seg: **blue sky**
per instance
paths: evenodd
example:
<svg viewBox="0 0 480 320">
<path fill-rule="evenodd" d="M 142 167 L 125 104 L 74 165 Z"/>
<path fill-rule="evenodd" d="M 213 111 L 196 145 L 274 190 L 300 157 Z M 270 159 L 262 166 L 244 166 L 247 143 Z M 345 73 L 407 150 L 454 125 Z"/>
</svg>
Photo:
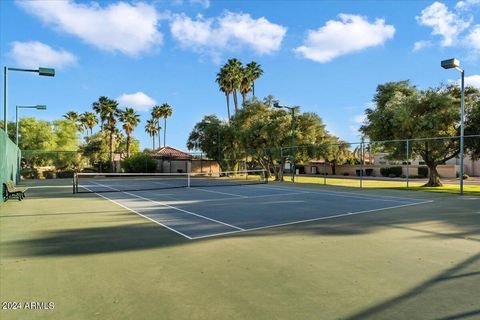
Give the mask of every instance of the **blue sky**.
<svg viewBox="0 0 480 320">
<path fill-rule="evenodd" d="M 145 121 L 149 118 L 151 105 L 167 102 L 173 107 L 173 115 L 167 123 L 167 144 L 184 150 L 189 131 L 204 115 L 215 114 L 226 119 L 225 99 L 214 81 L 218 69 L 228 58 L 235 57 L 246 63 L 254 60 L 262 65 L 265 75 L 256 82 L 256 95 L 261 98 L 271 93 L 284 104 L 301 106 L 303 111 L 313 111 L 321 116 L 329 131 L 347 141 L 356 141 L 364 110 L 372 100 L 377 84 L 408 79 L 421 88 L 436 86 L 443 82 L 456 81 L 459 75 L 456 71 L 440 69 L 440 60 L 457 57 L 466 71 L 467 83 L 480 87 L 480 0 L 447 1 L 235 1 L 182 0 L 169 1 L 0 1 L 0 57 L 2 66 L 17 67 L 51 66 L 56 68 L 56 78 L 38 77 L 33 74 L 9 72 L 9 118 L 14 120 L 14 104 L 48 104 L 48 111 L 23 111 L 22 115 L 53 119 L 59 118 L 69 110 L 81 112 L 91 110 L 91 103 L 103 95 L 120 100 L 120 107 L 132 106 L 140 113 L 142 121 L 134 133 L 143 147 L 151 147 L 151 139 L 144 132 Z"/>
</svg>

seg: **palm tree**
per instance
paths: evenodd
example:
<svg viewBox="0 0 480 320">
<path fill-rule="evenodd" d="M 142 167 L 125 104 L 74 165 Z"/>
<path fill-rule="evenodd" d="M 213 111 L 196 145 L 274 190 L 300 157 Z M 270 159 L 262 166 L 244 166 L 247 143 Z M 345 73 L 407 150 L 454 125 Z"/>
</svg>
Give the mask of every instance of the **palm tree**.
<svg viewBox="0 0 480 320">
<path fill-rule="evenodd" d="M 155 150 L 155 135 L 159 133 L 159 127 L 157 121 L 154 119 L 149 119 L 151 120 L 147 120 L 145 127 L 145 132 L 147 132 L 152 138 L 153 146 L 153 150 Z"/>
<path fill-rule="evenodd" d="M 69 112 L 62 116 L 66 119 L 70 121 L 75 124 L 76 127 L 79 132 L 83 132 L 83 127 L 81 123 L 81 118 L 78 112 L 73 111 L 69 111 Z"/>
<path fill-rule="evenodd" d="M 155 122 L 157 125 L 158 143 L 160 149 L 161 143 L 160 132 L 161 128 L 159 124 L 159 121 L 162 116 L 161 106 L 155 105 L 152 110 L 151 115 L 153 120 L 155 120 Z"/>
<path fill-rule="evenodd" d="M 119 112 L 119 119 L 122 123 L 122 126 L 127 136 L 126 143 L 127 153 L 127 157 L 131 156 L 130 155 L 131 134 L 140 121 L 140 116 L 136 113 L 134 109 L 126 107 L 125 110 Z"/>
<path fill-rule="evenodd" d="M 107 119 L 106 106 L 109 102 L 110 100 L 109 98 L 105 96 L 100 96 L 102 97 L 99 97 L 98 101 L 94 102 L 92 105 L 93 110 L 98 114 L 99 114 L 100 118 L 101 129 L 103 132 L 105 124 L 105 123 Z"/>
<path fill-rule="evenodd" d="M 239 85 L 239 90 L 242 96 L 242 105 L 246 104 L 245 103 L 247 94 L 252 90 L 252 76 L 247 68 L 242 68 L 241 71 L 241 79 Z"/>
<path fill-rule="evenodd" d="M 167 118 L 171 116 L 173 112 L 173 111 L 170 105 L 166 103 L 165 103 L 160 106 L 161 114 L 164 119 L 164 147 L 166 147 L 166 122 Z"/>
<path fill-rule="evenodd" d="M 241 79 L 242 64 L 238 59 L 234 58 L 228 60 L 226 65 L 224 66 L 226 74 L 227 79 L 231 84 L 231 86 L 233 90 L 233 97 L 234 101 L 235 111 L 236 113 L 238 111 L 238 107 L 237 90 L 239 86 Z"/>
<path fill-rule="evenodd" d="M 80 121 L 87 132 L 87 137 L 88 135 L 88 130 L 90 130 L 90 135 L 92 135 L 93 127 L 94 127 L 98 124 L 98 120 L 96 116 L 93 112 L 85 112 L 81 115 L 80 116 Z"/>
<path fill-rule="evenodd" d="M 218 83 L 220 91 L 221 91 L 225 94 L 226 98 L 227 108 L 228 121 L 230 121 L 231 116 L 230 115 L 230 102 L 229 97 L 230 95 L 233 91 L 232 83 L 228 80 L 225 66 L 220 69 L 219 73 L 217 73 L 216 82 Z"/>
<path fill-rule="evenodd" d="M 109 142 L 110 164 L 110 171 L 113 171 L 113 149 L 114 135 L 116 135 L 116 125 L 117 121 L 116 118 L 119 114 L 118 107 L 118 102 L 114 100 L 105 97 L 101 103 L 101 110 L 100 114 L 101 118 L 105 119 L 105 123 L 102 128 L 105 129 L 109 132 Z M 100 101 L 103 97 L 98 100 Z"/>
<path fill-rule="evenodd" d="M 246 65 L 246 68 L 250 76 L 250 80 L 252 85 L 252 88 L 253 98 L 255 98 L 255 84 L 254 82 L 263 75 L 263 70 L 261 69 L 261 65 L 257 63 L 254 60 Z"/>
</svg>

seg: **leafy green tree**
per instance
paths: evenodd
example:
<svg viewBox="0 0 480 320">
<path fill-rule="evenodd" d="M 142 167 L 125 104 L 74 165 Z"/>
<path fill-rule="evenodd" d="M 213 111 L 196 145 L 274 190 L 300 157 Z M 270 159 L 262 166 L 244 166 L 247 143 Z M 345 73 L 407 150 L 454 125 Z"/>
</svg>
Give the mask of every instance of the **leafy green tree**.
<svg viewBox="0 0 480 320">
<path fill-rule="evenodd" d="M 133 108 L 128 108 L 128 107 L 124 109 L 126 110 L 121 110 L 119 113 L 119 119 L 122 123 L 122 126 L 126 134 L 126 149 L 127 157 L 131 156 L 130 155 L 130 149 L 131 135 L 136 126 L 138 125 L 140 121 L 140 117 L 135 111 Z"/>
<path fill-rule="evenodd" d="M 458 88 L 454 86 L 446 86 L 424 90 L 419 90 L 407 81 L 391 82 L 378 86 L 374 99 L 375 107 L 366 109 L 367 122 L 359 130 L 374 141 L 441 137 L 453 137 L 459 135 L 459 116 L 460 96 Z M 411 142 L 411 153 L 413 157 L 420 156 L 429 168 L 429 182 L 424 186 L 441 186 L 441 184 L 437 170 L 438 165 L 458 156 L 459 152 L 459 138 L 454 139 L 429 139 Z M 405 159 L 405 142 L 384 144 L 384 148 L 391 154 L 394 159 Z M 477 90 L 468 89 L 466 102 L 467 120 L 474 106 L 472 96 Z"/>
<path fill-rule="evenodd" d="M 226 171 L 235 166 L 236 162 L 235 150 L 236 146 L 235 132 L 231 126 L 214 115 L 209 115 L 204 117 L 201 121 L 196 124 L 189 136 L 187 143 L 187 148 L 190 150 L 200 150 L 205 153 L 206 157 L 214 160 L 218 162 L 222 171 Z"/>
<path fill-rule="evenodd" d="M 133 155 L 126 159 L 122 161 L 121 165 L 125 172 L 130 173 L 151 173 L 155 172 L 157 164 L 153 157 L 148 154 L 144 153 L 139 153 Z"/>
<path fill-rule="evenodd" d="M 164 133 L 164 147 L 166 147 L 166 136 L 167 122 L 166 122 L 168 117 L 172 116 L 173 111 L 171 106 L 167 103 L 163 103 L 160 107 L 161 118 L 162 116 L 164 120 L 164 129 L 163 127 Z"/>
<path fill-rule="evenodd" d="M 89 164 L 94 167 L 99 168 L 99 171 L 102 172 L 109 169 L 109 164 L 110 155 L 109 148 L 109 133 L 105 131 L 100 131 L 86 138 L 86 144 L 80 147 L 82 154 L 89 160 Z"/>
</svg>

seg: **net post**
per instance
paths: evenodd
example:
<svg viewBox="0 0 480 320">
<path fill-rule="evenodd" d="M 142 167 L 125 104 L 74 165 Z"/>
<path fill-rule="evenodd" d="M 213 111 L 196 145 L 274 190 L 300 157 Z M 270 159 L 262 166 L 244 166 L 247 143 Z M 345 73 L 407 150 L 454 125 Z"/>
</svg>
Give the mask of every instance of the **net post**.
<svg viewBox="0 0 480 320">
<path fill-rule="evenodd" d="M 407 160 L 406 175 L 406 186 L 408 190 L 409 188 L 409 156 L 409 141 L 407 138 L 406 143 L 406 156 Z"/>
</svg>

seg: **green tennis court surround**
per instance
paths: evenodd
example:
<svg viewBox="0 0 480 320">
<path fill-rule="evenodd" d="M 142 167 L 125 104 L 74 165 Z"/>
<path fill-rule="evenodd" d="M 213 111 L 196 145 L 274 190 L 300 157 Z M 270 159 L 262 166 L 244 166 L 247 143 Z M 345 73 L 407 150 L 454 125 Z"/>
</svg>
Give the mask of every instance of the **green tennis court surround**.
<svg viewBox="0 0 480 320">
<path fill-rule="evenodd" d="M 4 130 L 0 129 L 0 186 L 2 195 L 0 201 L 0 205 L 4 200 L 4 196 L 3 183 L 10 180 L 15 181 L 19 170 L 18 166 L 20 155 L 20 151 L 16 145 L 8 138 Z"/>
</svg>

